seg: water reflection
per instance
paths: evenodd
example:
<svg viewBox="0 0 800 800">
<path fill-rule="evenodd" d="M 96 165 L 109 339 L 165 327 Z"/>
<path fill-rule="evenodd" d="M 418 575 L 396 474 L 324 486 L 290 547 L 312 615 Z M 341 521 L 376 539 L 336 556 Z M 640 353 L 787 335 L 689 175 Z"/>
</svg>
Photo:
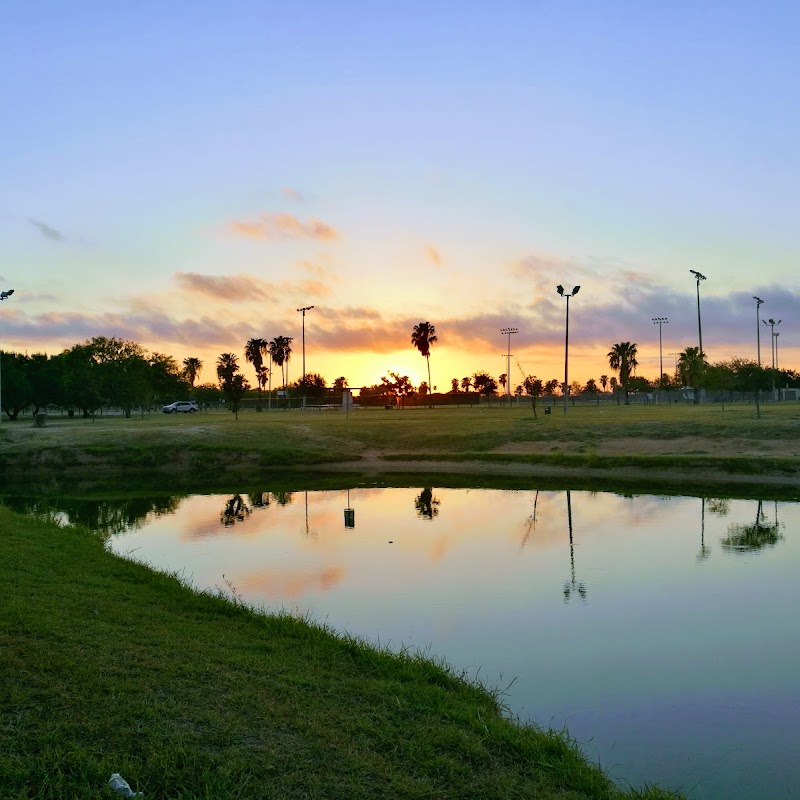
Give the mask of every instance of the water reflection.
<svg viewBox="0 0 800 800">
<path fill-rule="evenodd" d="M 757 506 L 755 521 L 749 524 L 731 524 L 728 529 L 728 536 L 721 540 L 722 547 L 727 550 L 735 552 L 755 552 L 767 547 L 773 547 L 784 538 L 779 532 L 780 528 L 777 513 L 777 501 L 775 505 L 775 522 L 769 522 L 766 518 L 763 511 L 763 501 L 758 501 Z"/>
<path fill-rule="evenodd" d="M 564 602 L 568 603 L 570 599 L 576 592 L 581 600 L 585 602 L 587 594 L 587 590 L 584 583 L 576 580 L 573 533 L 572 515 L 571 494 L 570 490 L 566 490 L 566 494 L 568 521 L 569 541 L 571 576 L 570 580 L 564 582 L 563 591 Z"/>
<path fill-rule="evenodd" d="M 220 517 L 220 520 L 225 528 L 233 525 L 237 522 L 243 522 L 252 512 L 252 507 L 247 506 L 240 494 L 236 494 L 227 501 Z"/>
<path fill-rule="evenodd" d="M 415 508 L 419 517 L 425 519 L 431 520 L 439 514 L 439 510 L 440 500 L 433 496 L 433 488 L 424 488 L 415 500 Z"/>
</svg>

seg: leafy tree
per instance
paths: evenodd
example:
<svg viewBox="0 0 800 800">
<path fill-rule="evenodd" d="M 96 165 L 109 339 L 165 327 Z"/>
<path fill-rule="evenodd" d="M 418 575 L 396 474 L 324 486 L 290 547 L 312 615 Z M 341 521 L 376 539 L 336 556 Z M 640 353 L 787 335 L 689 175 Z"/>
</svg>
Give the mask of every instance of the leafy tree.
<svg viewBox="0 0 800 800">
<path fill-rule="evenodd" d="M 245 357 L 247 361 L 253 365 L 256 374 L 258 389 L 258 397 L 257 410 L 261 411 L 262 392 L 267 380 L 268 369 L 264 364 L 263 358 L 268 352 L 269 345 L 264 338 L 252 338 L 247 341 L 245 348 Z"/>
<path fill-rule="evenodd" d="M 725 397 L 725 393 L 733 390 L 736 383 L 736 375 L 729 365 L 723 362 L 718 362 L 707 367 L 704 373 L 703 380 L 704 386 L 716 394 L 721 394 L 721 399 L 722 409 L 724 412 Z"/>
<path fill-rule="evenodd" d="M 680 353 L 678 360 L 678 373 L 683 385 L 692 387 L 694 391 L 694 404 L 699 404 L 700 396 L 700 390 L 705 369 L 707 365 L 705 355 L 700 353 L 699 347 L 687 347 L 684 351 Z"/>
<path fill-rule="evenodd" d="M 183 358 L 184 376 L 189 382 L 191 387 L 194 388 L 194 384 L 201 371 L 202 371 L 203 363 L 199 358 L 193 357 Z"/>
<path fill-rule="evenodd" d="M 428 386 L 432 386 L 429 360 L 431 347 L 437 340 L 435 326 L 429 322 L 425 321 L 414 326 L 411 336 L 411 344 L 418 349 L 422 356 L 426 357 L 428 376 Z"/>
<path fill-rule="evenodd" d="M 149 379 L 152 396 L 160 402 L 171 402 L 177 399 L 185 399 L 190 394 L 191 382 L 185 372 L 181 370 L 173 357 L 155 352 L 150 355 L 148 362 L 150 367 L 149 374 Z"/>
<path fill-rule="evenodd" d="M 337 394 L 342 394 L 344 390 L 348 387 L 349 383 L 347 377 L 341 376 L 334 380 L 333 387 Z"/>
<path fill-rule="evenodd" d="M 469 393 L 472 384 L 471 381 L 471 377 L 466 376 L 461 379 L 461 388 L 465 393 Z"/>
<path fill-rule="evenodd" d="M 200 405 L 205 407 L 212 406 L 219 406 L 220 401 L 225 397 L 218 385 L 211 383 L 205 383 L 194 388 L 193 394 L 195 398 Z"/>
<path fill-rule="evenodd" d="M 551 396 L 555 394 L 560 384 L 559 379 L 552 379 L 547 381 L 544 387 L 545 394 Z"/>
<path fill-rule="evenodd" d="M 222 353 L 217 360 L 217 373 L 221 389 L 224 395 L 228 409 L 235 414 L 235 417 L 238 421 L 238 411 L 240 407 L 242 398 L 250 387 L 245 377 L 239 373 L 238 359 L 233 353 Z"/>
<path fill-rule="evenodd" d="M 497 384 L 496 380 L 485 372 L 481 371 L 473 374 L 472 379 L 472 383 L 476 391 L 483 396 L 489 398 L 495 394 L 497 389 Z"/>
<path fill-rule="evenodd" d="M 16 420 L 21 412 L 31 404 L 32 390 L 28 374 L 28 365 L 29 357 L 23 354 L 7 352 L 0 352 L 0 360 L 2 364 L 2 409 L 11 420 Z"/>
<path fill-rule="evenodd" d="M 150 366 L 143 348 L 136 342 L 116 338 L 94 337 L 87 344 L 91 353 L 91 358 L 97 366 L 97 373 L 102 399 L 108 405 L 122 409 L 126 418 L 130 418 L 133 407 L 143 405 L 152 392 L 150 377 Z"/>
<path fill-rule="evenodd" d="M 544 386 L 542 380 L 533 375 L 527 375 L 524 380 L 521 388 L 524 388 L 526 394 L 530 397 L 535 418 L 539 418 L 536 412 L 536 401 L 542 394 L 544 390 Z"/>
<path fill-rule="evenodd" d="M 452 378 L 451 381 L 451 393 L 456 394 L 459 390 L 459 380 L 456 378 Z"/>
<path fill-rule="evenodd" d="M 418 390 L 419 394 L 423 399 L 426 398 L 429 392 L 429 386 L 427 382 L 424 381 L 420 383 Z"/>
<path fill-rule="evenodd" d="M 584 393 L 597 393 L 598 389 L 595 379 L 589 379 L 586 383 L 581 390 Z"/>
<path fill-rule="evenodd" d="M 404 399 L 414 393 L 414 388 L 408 375 L 401 376 L 397 373 L 389 371 L 389 379 L 385 376 L 381 378 L 385 393 L 399 399 L 401 408 L 404 408 Z"/>
<path fill-rule="evenodd" d="M 325 379 L 320 375 L 316 373 L 307 373 L 304 379 L 298 380 L 296 385 L 299 392 L 308 397 L 313 403 L 318 404 L 322 403 L 326 396 L 327 392 L 327 384 Z"/>
<path fill-rule="evenodd" d="M 61 400 L 61 379 L 58 362 L 44 354 L 34 354 L 28 358 L 26 371 L 31 390 L 31 401 L 34 415 L 39 413 L 40 409 L 45 408 L 49 405 L 58 404 Z"/>
<path fill-rule="evenodd" d="M 75 345 L 56 357 L 60 373 L 62 377 L 62 402 L 71 414 L 73 409 L 78 408 L 85 419 L 90 416 L 102 405 L 103 399 L 100 382 L 99 367 L 93 356 L 93 349 L 89 342 L 81 345 Z"/>
<path fill-rule="evenodd" d="M 620 383 L 623 389 L 625 396 L 625 404 L 629 405 L 629 399 L 628 395 L 630 378 L 638 365 L 637 357 L 637 343 L 625 342 L 614 344 L 608 354 L 609 364 L 612 370 L 618 371 Z"/>
</svg>

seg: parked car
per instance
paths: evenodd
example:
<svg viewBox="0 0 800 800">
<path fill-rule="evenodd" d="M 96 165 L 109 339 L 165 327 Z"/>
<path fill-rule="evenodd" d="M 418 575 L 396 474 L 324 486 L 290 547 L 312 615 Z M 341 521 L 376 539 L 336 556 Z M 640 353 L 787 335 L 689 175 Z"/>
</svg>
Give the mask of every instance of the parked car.
<svg viewBox="0 0 800 800">
<path fill-rule="evenodd" d="M 168 405 L 163 406 L 162 411 L 167 414 L 174 413 L 190 413 L 200 411 L 197 402 L 193 400 L 186 400 L 184 401 L 176 401 Z"/>
</svg>

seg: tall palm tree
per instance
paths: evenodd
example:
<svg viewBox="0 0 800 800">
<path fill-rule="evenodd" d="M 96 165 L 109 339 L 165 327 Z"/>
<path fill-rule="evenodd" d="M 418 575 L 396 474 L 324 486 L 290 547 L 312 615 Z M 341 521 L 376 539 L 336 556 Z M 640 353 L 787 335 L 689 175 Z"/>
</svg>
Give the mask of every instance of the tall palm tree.
<svg viewBox="0 0 800 800">
<path fill-rule="evenodd" d="M 193 389 L 196 378 L 202 370 L 203 363 L 199 358 L 193 357 L 188 357 L 183 360 L 184 370 L 184 375 L 189 381 Z"/>
<path fill-rule="evenodd" d="M 239 369 L 237 356 L 232 353 L 223 353 L 218 358 L 216 366 L 218 379 L 220 383 L 224 383 L 226 379 L 230 381 Z"/>
<path fill-rule="evenodd" d="M 287 383 L 286 372 L 288 362 L 292 352 L 291 343 L 292 337 L 278 336 L 268 343 L 267 348 L 271 361 L 281 369 L 282 388 L 285 388 Z M 270 396 L 271 394 L 271 376 L 270 378 Z"/>
<path fill-rule="evenodd" d="M 464 392 L 468 393 L 472 384 L 471 383 L 471 378 L 468 376 L 464 376 L 461 381 L 461 387 Z"/>
<path fill-rule="evenodd" d="M 678 374 L 683 385 L 690 386 L 694 389 L 694 405 L 699 403 L 700 386 L 704 372 L 704 370 L 707 365 L 705 354 L 700 354 L 699 347 L 687 347 L 684 351 L 680 353 L 678 360 Z"/>
<path fill-rule="evenodd" d="M 261 411 L 261 403 L 263 387 L 266 382 L 268 370 L 264 365 L 263 358 L 268 351 L 268 345 L 265 339 L 261 338 L 254 338 L 247 341 L 245 348 L 245 357 L 248 362 L 252 364 L 256 373 L 259 394 L 257 411 Z"/>
<path fill-rule="evenodd" d="M 637 343 L 625 342 L 614 344 L 608 355 L 609 364 L 612 370 L 618 371 L 620 382 L 625 394 L 625 405 L 629 404 L 628 390 L 630 378 L 638 365 L 637 357 Z"/>
<path fill-rule="evenodd" d="M 428 377 L 428 385 L 432 386 L 431 380 L 429 359 L 431 345 L 438 340 L 436 335 L 435 326 L 429 322 L 426 321 L 414 326 L 411 337 L 411 342 L 426 359 L 427 363 Z"/>
<path fill-rule="evenodd" d="M 607 375 L 601 375 L 599 380 L 604 392 L 606 391 L 609 381 L 609 379 Z"/>
</svg>

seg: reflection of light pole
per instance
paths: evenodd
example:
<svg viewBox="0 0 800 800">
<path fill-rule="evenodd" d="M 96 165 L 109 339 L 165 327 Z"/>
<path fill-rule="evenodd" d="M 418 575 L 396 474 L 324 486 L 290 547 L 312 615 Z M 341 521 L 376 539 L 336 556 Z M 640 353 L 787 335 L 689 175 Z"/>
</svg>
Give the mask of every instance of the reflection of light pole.
<svg viewBox="0 0 800 800">
<path fill-rule="evenodd" d="M 502 328 L 500 332 L 503 335 L 507 335 L 508 339 L 507 361 L 506 382 L 506 393 L 509 399 L 509 408 L 510 406 L 510 397 L 511 393 L 510 388 L 511 381 L 510 366 L 510 355 L 511 357 L 510 349 L 511 335 L 517 333 L 519 329 L 512 327 Z"/>
<path fill-rule="evenodd" d="M 711 550 L 705 546 L 704 538 L 705 516 L 705 499 L 703 496 L 701 499 L 701 547 L 700 552 L 697 557 L 698 561 L 706 560 L 709 557 Z"/>
<path fill-rule="evenodd" d="M 314 305 L 297 309 L 298 312 L 302 312 L 302 354 L 303 386 L 303 406 L 305 409 L 306 403 L 306 382 L 305 384 L 306 376 L 305 351 L 305 317 L 306 311 L 313 309 Z"/>
<path fill-rule="evenodd" d="M 576 590 L 583 601 L 585 600 L 587 591 L 584 582 L 576 582 L 575 571 L 572 521 L 571 504 L 571 493 L 569 489 L 566 491 L 567 499 L 568 523 L 570 549 L 571 579 L 569 582 L 565 582 L 563 590 L 564 598 L 564 602 L 568 602 L 572 593 Z"/>
<path fill-rule="evenodd" d="M 659 344 L 660 366 L 659 385 L 662 390 L 663 388 L 663 366 L 662 343 L 662 324 L 668 324 L 668 318 L 652 318 L 653 324 L 658 324 L 659 328 Z"/>
<path fill-rule="evenodd" d="M 8 298 L 14 294 L 14 289 L 11 289 L 0 292 L 0 302 Z M 1 389 L 2 377 L 0 371 L 0 424 L 2 421 L 2 408 Z M 1 350 L 0 355 L 1 357 Z"/>
<path fill-rule="evenodd" d="M 577 294 L 580 289 L 579 285 L 574 287 L 571 294 L 565 293 L 562 285 L 558 285 L 557 290 L 558 294 L 566 298 L 567 302 L 566 307 L 565 345 L 565 361 L 564 398 L 564 414 L 568 412 L 569 387 L 568 380 L 568 352 L 569 330 L 569 299 Z"/>
<path fill-rule="evenodd" d="M 754 295 L 752 299 L 756 300 L 756 317 L 757 339 L 757 351 L 758 363 L 759 369 L 761 366 L 760 339 L 760 329 L 758 325 L 759 317 L 759 307 L 764 301 L 760 298 Z"/>
</svg>

